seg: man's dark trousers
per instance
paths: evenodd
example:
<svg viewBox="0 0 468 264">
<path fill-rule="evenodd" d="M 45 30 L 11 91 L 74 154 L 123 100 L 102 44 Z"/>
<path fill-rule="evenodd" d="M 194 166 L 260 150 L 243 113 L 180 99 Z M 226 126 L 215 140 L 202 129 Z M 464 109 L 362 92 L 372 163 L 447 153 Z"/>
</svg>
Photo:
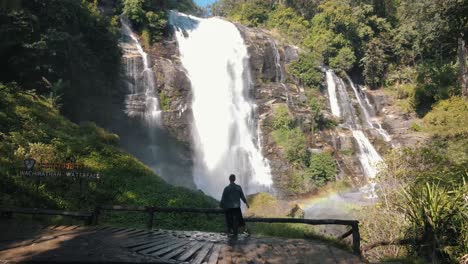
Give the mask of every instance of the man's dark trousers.
<svg viewBox="0 0 468 264">
<path fill-rule="evenodd" d="M 245 226 L 245 224 L 244 220 L 242 216 L 241 209 L 239 208 L 229 208 L 225 210 L 226 223 L 228 229 L 228 233 L 232 230 L 234 236 L 238 236 L 238 228 L 241 227 Z"/>
</svg>

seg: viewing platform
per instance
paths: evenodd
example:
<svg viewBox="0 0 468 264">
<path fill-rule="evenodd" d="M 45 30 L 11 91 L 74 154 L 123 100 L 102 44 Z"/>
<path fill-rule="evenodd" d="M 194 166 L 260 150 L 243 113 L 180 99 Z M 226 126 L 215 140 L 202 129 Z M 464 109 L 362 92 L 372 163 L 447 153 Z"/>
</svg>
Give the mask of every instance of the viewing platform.
<svg viewBox="0 0 468 264">
<path fill-rule="evenodd" d="M 0 263 L 12 263 L 29 261 L 46 263 L 55 262 L 80 262 L 94 263 L 98 262 L 143 263 L 248 263 L 273 263 L 277 264 L 296 263 L 324 263 L 345 264 L 363 263 L 359 256 L 321 241 L 314 240 L 251 236 L 243 234 L 234 240 L 221 233 L 216 233 L 192 231 L 150 230 L 101 226 L 43 226 L 31 224 L 26 225 L 12 220 L 0 220 Z"/>
</svg>

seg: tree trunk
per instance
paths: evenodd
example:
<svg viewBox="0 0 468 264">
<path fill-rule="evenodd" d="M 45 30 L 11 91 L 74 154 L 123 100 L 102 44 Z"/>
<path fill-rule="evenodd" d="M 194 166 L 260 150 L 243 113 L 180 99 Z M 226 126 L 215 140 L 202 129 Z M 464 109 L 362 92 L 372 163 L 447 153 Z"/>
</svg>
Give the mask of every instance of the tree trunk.
<svg viewBox="0 0 468 264">
<path fill-rule="evenodd" d="M 466 62 L 466 48 L 465 44 L 464 35 L 462 32 L 461 35 L 458 40 L 458 50 L 459 70 L 459 79 L 461 87 L 462 95 L 466 98 L 468 98 L 468 79 L 465 62 Z"/>
</svg>

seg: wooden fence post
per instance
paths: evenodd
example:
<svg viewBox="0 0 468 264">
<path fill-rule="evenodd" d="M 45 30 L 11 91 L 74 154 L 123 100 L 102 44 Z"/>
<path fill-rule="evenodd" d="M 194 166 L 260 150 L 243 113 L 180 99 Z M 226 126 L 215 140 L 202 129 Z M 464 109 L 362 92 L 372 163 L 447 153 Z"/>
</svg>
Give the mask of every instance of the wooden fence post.
<svg viewBox="0 0 468 264">
<path fill-rule="evenodd" d="M 149 216 L 148 229 L 151 230 L 152 230 L 154 217 L 154 209 L 152 208 L 147 208 L 148 214 L 149 212 Z"/>
<path fill-rule="evenodd" d="M 101 209 L 100 206 L 96 206 L 94 211 L 93 214 L 93 223 L 91 224 L 95 225 L 98 225 L 99 221 L 99 217 Z"/>
<path fill-rule="evenodd" d="M 359 254 L 361 254 L 360 247 L 360 238 L 359 227 L 359 223 L 358 222 L 352 224 L 352 233 L 353 243 L 352 245 L 354 253 Z"/>
</svg>

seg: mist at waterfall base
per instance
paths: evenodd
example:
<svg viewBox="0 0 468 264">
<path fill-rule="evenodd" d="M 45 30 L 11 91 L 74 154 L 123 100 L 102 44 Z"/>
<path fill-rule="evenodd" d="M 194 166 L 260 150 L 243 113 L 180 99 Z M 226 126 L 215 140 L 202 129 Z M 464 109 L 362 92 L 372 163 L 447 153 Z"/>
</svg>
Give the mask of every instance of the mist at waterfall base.
<svg viewBox="0 0 468 264">
<path fill-rule="evenodd" d="M 362 206 L 374 203 L 377 199 L 375 177 L 379 171 L 379 167 L 384 165 L 381 157 L 365 134 L 364 129 L 371 129 L 377 131 L 381 138 L 387 142 L 391 142 L 391 137 L 383 128 L 375 116 L 375 112 L 366 95 L 354 84 L 349 76 L 345 76 L 349 86 L 331 70 L 325 70 L 329 101 L 332 114 L 342 119 L 340 127 L 350 131 L 357 147 L 358 157 L 366 184 L 358 189 L 353 189 L 338 193 L 333 193 L 309 202 L 305 209 L 307 217 L 314 218 L 352 218 L 353 209 L 357 206 Z M 360 117 L 356 113 L 353 104 L 346 87 L 351 87 L 352 90 L 359 107 Z"/>
<path fill-rule="evenodd" d="M 128 152 L 135 156 L 168 182 L 172 184 L 192 188 L 196 188 L 192 178 L 192 165 L 190 148 L 182 144 L 161 126 L 161 114 L 155 82 L 155 78 L 148 55 L 143 50 L 137 38 L 132 31 L 129 21 L 125 17 L 121 17 L 122 32 L 119 44 L 122 50 L 123 72 L 122 85 L 119 86 L 124 97 L 115 99 L 114 108 L 109 110 L 110 114 L 107 120 L 99 120 L 101 124 L 114 133 L 119 134 L 121 146 Z"/>
<path fill-rule="evenodd" d="M 262 156 L 260 140 L 261 134 L 255 116 L 256 105 L 252 98 L 252 81 L 250 72 L 247 48 L 240 33 L 234 24 L 218 18 L 203 19 L 172 11 L 170 15 L 170 24 L 174 26 L 180 54 L 180 58 L 190 80 L 193 94 L 192 107 L 193 116 L 192 131 L 194 146 L 194 178 L 196 186 L 213 197 L 220 198 L 223 189 L 228 183 L 228 176 L 232 173 L 237 175 L 237 183 L 241 185 L 247 194 L 268 190 L 272 183 L 270 168 L 267 160 Z"/>
</svg>

